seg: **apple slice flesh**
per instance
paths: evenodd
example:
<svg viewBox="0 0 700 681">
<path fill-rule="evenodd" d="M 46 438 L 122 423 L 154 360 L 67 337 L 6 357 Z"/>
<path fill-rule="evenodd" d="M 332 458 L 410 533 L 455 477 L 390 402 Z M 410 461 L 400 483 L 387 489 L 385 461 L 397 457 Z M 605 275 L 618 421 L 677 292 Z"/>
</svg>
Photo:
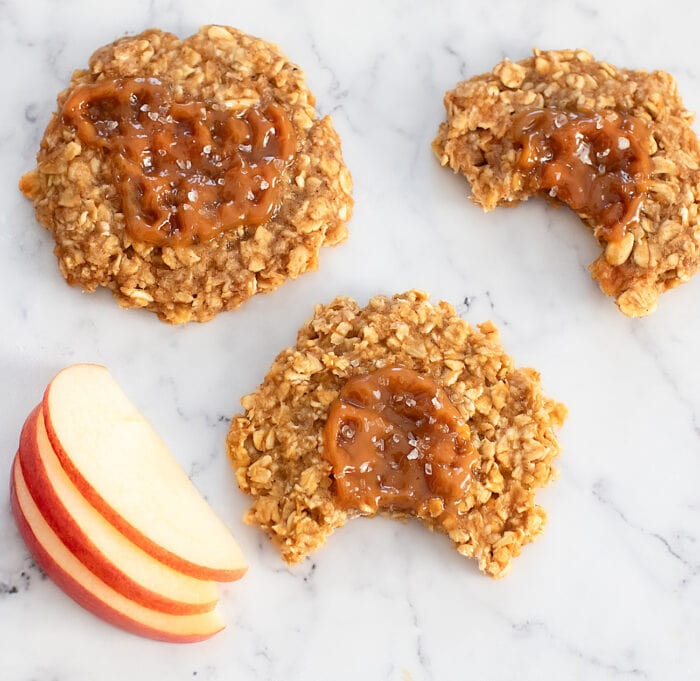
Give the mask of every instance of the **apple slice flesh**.
<svg viewBox="0 0 700 681">
<path fill-rule="evenodd" d="M 80 363 L 64 369 L 50 383 L 44 395 L 43 412 L 50 441 L 63 468 L 79 491 L 107 520 L 132 541 L 159 561 L 196 578 L 226 581 L 238 579 L 245 573 L 247 566 L 241 551 L 230 532 L 204 500 L 160 438 L 127 397 L 105 367 Z"/>
<path fill-rule="evenodd" d="M 210 611 L 215 607 L 218 597 L 216 584 L 186 575 L 159 562 L 127 539 L 93 508 L 72 483 L 59 463 L 47 435 L 41 407 L 37 407 L 30 415 L 24 425 L 20 438 L 20 463 L 25 482 L 34 501 L 48 523 L 61 540 L 84 565 L 113 589 L 146 607 L 172 614 L 192 614 Z"/>
<path fill-rule="evenodd" d="M 25 484 L 18 457 L 14 461 L 11 489 L 11 505 L 21 534 L 40 567 L 70 596 L 83 607 L 99 617 L 132 633 L 158 640 L 172 642 L 194 642 L 207 639 L 223 629 L 225 625 L 222 619 L 216 611 L 193 615 L 171 615 L 146 608 L 128 599 L 101 581 L 76 558 L 53 531 L 34 502 Z"/>
</svg>

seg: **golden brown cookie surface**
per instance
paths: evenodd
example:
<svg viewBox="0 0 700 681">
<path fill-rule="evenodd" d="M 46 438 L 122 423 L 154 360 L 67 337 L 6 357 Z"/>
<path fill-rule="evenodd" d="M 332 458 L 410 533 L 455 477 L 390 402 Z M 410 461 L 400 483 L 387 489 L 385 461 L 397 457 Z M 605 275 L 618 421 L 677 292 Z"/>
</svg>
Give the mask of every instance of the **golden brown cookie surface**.
<svg viewBox="0 0 700 681">
<path fill-rule="evenodd" d="M 68 282 L 93 292 L 99 285 L 111 289 L 121 306 L 147 308 L 167 322 L 205 321 L 224 310 L 235 308 L 255 293 L 269 291 L 304 272 L 316 268 L 320 247 L 343 242 L 352 208 L 351 179 L 342 159 L 340 141 L 328 117 L 316 118 L 314 98 L 305 85 L 303 72 L 283 56 L 275 46 L 229 27 L 206 26 L 185 41 L 156 29 L 123 39 L 101 48 L 92 56 L 88 70 L 75 72 L 67 89 L 58 98 L 59 113 L 67 99 L 81 86 L 119 79 L 153 78 L 167 86 L 177 100 L 209 103 L 219 111 L 231 111 L 233 116 L 258 105 L 280 106 L 293 128 L 296 151 L 279 180 L 280 203 L 272 217 L 258 226 L 240 225 L 204 242 L 173 246 L 151 244 L 133 239 L 126 227 L 122 199 L 115 187 L 114 169 L 102 149 L 82 143 L 74 128 L 57 112 L 48 125 L 37 159 L 37 169 L 23 177 L 20 188 L 34 201 L 37 217 L 54 235 L 60 270 Z"/>
<path fill-rule="evenodd" d="M 606 294 L 612 296 L 623 313 L 637 318 L 655 310 L 659 294 L 691 279 L 700 264 L 700 219 L 697 212 L 700 199 L 700 146 L 691 125 L 694 116 L 684 108 L 673 78 L 668 73 L 625 70 L 595 60 L 587 51 L 534 51 L 534 57 L 515 63 L 505 60 L 488 73 L 460 83 L 445 95 L 446 118 L 432 146 L 441 163 L 464 175 L 470 183 L 474 201 L 486 210 L 524 200 L 532 194 L 519 167 L 521 149 L 511 133 L 514 119 L 534 110 L 550 109 L 562 112 L 626 116 L 649 129 L 648 151 L 652 168 L 643 190 L 636 220 L 629 223 L 620 239 L 605 240 L 600 223 L 586 210 L 576 211 L 594 231 L 605 250 L 591 266 L 591 273 Z"/>
<path fill-rule="evenodd" d="M 330 464 L 324 454 L 324 429 L 330 408 L 349 379 L 386 367 L 399 366 L 415 371 L 438 384 L 467 424 L 477 457 L 456 524 L 448 517 L 432 519 L 427 512 L 420 519 L 433 529 L 447 533 L 461 554 L 478 559 L 480 569 L 493 577 L 506 574 L 512 558 L 541 532 L 546 513 L 535 504 L 535 491 L 553 478 L 552 460 L 560 451 L 554 434 L 565 418 L 565 407 L 542 394 L 538 373 L 531 369 L 516 369 L 499 344 L 497 331 L 490 321 L 472 329 L 447 303 L 431 304 L 425 294 L 413 290 L 391 298 L 376 296 L 362 309 L 350 298 L 339 298 L 327 306 L 317 305 L 314 316 L 299 332 L 296 345 L 279 353 L 258 391 L 241 399 L 246 414 L 234 416 L 228 438 L 228 449 L 241 489 L 254 498 L 245 520 L 264 529 L 289 563 L 297 562 L 324 543 L 328 535 L 357 513 L 348 512 L 335 496 Z M 401 517 L 406 514 L 384 510 L 387 514 Z"/>
</svg>

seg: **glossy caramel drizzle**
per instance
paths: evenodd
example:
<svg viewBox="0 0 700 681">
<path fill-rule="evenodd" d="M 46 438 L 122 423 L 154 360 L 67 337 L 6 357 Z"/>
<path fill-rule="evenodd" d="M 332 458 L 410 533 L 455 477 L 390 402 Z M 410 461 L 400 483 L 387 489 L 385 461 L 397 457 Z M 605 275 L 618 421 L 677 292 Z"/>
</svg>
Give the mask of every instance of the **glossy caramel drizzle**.
<svg viewBox="0 0 700 681">
<path fill-rule="evenodd" d="M 104 150 L 112 162 L 128 231 L 133 240 L 159 246 L 182 246 L 206 242 L 223 232 L 242 226 L 257 226 L 271 218 L 279 206 L 279 182 L 286 165 L 292 160 L 296 147 L 294 130 L 282 108 L 274 103 L 237 112 L 215 109 L 211 104 L 193 101 L 175 102 L 171 88 L 154 78 L 124 78 L 101 81 L 76 88 L 63 106 L 62 116 L 65 123 L 74 127 L 81 142 Z"/>
<path fill-rule="evenodd" d="M 525 186 L 531 192 L 544 191 L 563 202 L 583 216 L 592 219 L 599 225 L 596 235 L 608 242 L 621 239 L 629 225 L 638 221 L 641 202 L 649 184 L 652 162 L 649 154 L 651 133 L 650 126 L 640 119 L 614 112 L 584 114 L 551 108 L 523 112 L 515 116 L 511 134 L 520 151 L 517 168 L 524 174 Z"/>
<path fill-rule="evenodd" d="M 403 367 L 389 367 L 349 379 L 330 408 L 324 433 L 325 443 L 324 455 L 332 466 L 335 496 L 341 506 L 368 514 L 381 508 L 439 516 L 443 513 L 457 513 L 457 505 L 464 498 L 471 479 L 471 469 L 478 455 L 470 443 L 470 430 L 443 390 L 430 378 Z"/>
</svg>

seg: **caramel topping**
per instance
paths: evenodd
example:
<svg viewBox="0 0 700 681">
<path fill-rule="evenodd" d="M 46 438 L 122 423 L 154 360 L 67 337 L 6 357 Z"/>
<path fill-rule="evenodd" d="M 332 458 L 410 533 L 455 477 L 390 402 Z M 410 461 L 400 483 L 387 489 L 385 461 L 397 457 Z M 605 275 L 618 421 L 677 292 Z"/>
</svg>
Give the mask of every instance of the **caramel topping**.
<svg viewBox="0 0 700 681">
<path fill-rule="evenodd" d="M 216 109 L 211 104 L 193 101 L 175 102 L 171 88 L 154 78 L 126 78 L 102 81 L 78 87 L 65 102 L 62 112 L 63 122 L 74 127 L 81 142 L 104 150 L 112 161 L 128 232 L 135 241 L 161 246 L 181 246 L 205 242 L 223 232 L 242 226 L 257 226 L 269 220 L 278 208 L 280 176 L 295 153 L 296 142 L 293 128 L 282 108 L 274 103 L 237 112 Z"/>
<path fill-rule="evenodd" d="M 336 400 L 331 404 L 325 429 L 325 456 L 332 466 L 337 499 L 343 507 L 371 513 L 380 508 L 403 511 L 436 517 L 444 513 L 458 513 L 457 505 L 464 497 L 471 479 L 471 468 L 477 456 L 470 442 L 470 430 L 443 390 L 431 379 L 404 367 L 378 369 L 370 374 L 352 378 L 345 384 Z"/>
<path fill-rule="evenodd" d="M 532 191 L 547 191 L 583 216 L 590 218 L 600 225 L 595 234 L 609 242 L 621 239 L 629 225 L 637 221 L 643 196 L 648 186 L 652 164 L 649 153 L 651 132 L 649 126 L 639 119 L 613 112 L 585 114 L 549 108 L 537 109 L 519 114 L 515 117 L 512 130 L 513 139 L 522 149 L 518 161 L 518 168 L 525 175 L 525 186 Z"/>
</svg>

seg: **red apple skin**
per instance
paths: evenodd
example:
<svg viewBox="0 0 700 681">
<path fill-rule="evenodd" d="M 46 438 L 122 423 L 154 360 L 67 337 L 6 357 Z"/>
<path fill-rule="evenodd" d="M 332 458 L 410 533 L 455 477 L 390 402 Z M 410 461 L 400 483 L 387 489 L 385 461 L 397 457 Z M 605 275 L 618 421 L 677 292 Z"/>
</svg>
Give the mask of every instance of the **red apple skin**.
<svg viewBox="0 0 700 681">
<path fill-rule="evenodd" d="M 81 493 L 116 529 L 151 556 L 163 563 L 190 576 L 204 580 L 211 580 L 221 582 L 235 581 L 243 577 L 248 569 L 246 565 L 237 570 L 218 570 L 188 561 L 157 544 L 115 512 L 89 483 L 74 464 L 63 448 L 53 425 L 49 402 L 50 382 L 44 394 L 42 404 L 47 433 L 58 459 L 68 476 Z"/>
<path fill-rule="evenodd" d="M 206 635 L 176 635 L 165 633 L 151 628 L 133 620 L 120 613 L 107 604 L 96 598 L 83 587 L 69 574 L 59 566 L 40 544 L 25 518 L 18 500 L 13 475 L 10 487 L 10 496 L 11 506 L 19 532 L 40 568 L 69 596 L 81 606 L 96 616 L 113 625 L 123 629 L 133 634 L 159 641 L 174 643 L 192 643 L 205 640 L 219 632 L 213 632 Z M 14 465 L 18 465 L 17 457 Z"/>
<path fill-rule="evenodd" d="M 36 430 L 41 407 L 37 406 L 30 414 L 21 430 L 19 450 L 19 461 L 26 485 L 37 506 L 49 525 L 67 547 L 82 564 L 113 589 L 133 601 L 149 608 L 171 614 L 194 614 L 212 611 L 217 601 L 202 604 L 178 602 L 147 589 L 131 579 L 103 555 L 75 521 L 54 491 L 38 450 Z"/>
</svg>

